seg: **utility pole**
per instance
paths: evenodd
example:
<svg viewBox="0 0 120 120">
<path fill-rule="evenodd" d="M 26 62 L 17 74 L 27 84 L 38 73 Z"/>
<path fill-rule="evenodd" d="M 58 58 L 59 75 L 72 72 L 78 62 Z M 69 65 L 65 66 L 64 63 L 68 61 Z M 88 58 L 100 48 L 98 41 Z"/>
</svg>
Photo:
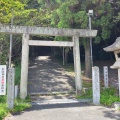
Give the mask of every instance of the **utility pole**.
<svg viewBox="0 0 120 120">
<path fill-rule="evenodd" d="M 11 67 L 11 63 L 12 53 L 12 37 L 13 37 L 11 33 L 10 35 L 10 43 L 9 56 L 9 69 Z M 13 11 L 12 9 L 12 13 L 11 24 L 11 28 L 13 25 Z"/>
<path fill-rule="evenodd" d="M 91 31 L 91 19 L 93 16 L 93 10 L 89 10 L 88 12 L 89 20 L 89 28 Z M 93 61 L 92 48 L 92 38 L 90 36 L 90 44 L 91 52 L 90 50 L 91 56 L 90 55 L 91 58 L 91 65 L 93 68 Z"/>
</svg>

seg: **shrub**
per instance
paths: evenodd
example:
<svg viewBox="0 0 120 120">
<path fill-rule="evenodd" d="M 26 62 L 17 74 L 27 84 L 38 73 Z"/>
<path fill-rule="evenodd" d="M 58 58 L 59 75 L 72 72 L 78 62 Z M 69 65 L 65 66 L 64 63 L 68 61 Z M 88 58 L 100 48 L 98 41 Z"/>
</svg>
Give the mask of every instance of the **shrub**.
<svg viewBox="0 0 120 120">
<path fill-rule="evenodd" d="M 120 100 L 118 96 L 115 94 L 117 94 L 117 90 L 114 88 L 106 88 L 102 90 L 101 93 L 100 100 L 101 104 L 108 106 L 111 106 L 113 104 L 111 103 L 118 102 L 120 101 Z"/>
</svg>

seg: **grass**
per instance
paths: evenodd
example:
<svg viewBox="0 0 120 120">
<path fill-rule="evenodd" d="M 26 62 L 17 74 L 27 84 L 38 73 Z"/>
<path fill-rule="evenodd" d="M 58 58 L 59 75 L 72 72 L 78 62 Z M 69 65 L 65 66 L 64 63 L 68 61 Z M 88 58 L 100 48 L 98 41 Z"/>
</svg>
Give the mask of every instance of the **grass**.
<svg viewBox="0 0 120 120">
<path fill-rule="evenodd" d="M 15 67 L 15 85 L 20 85 L 20 80 L 21 70 L 21 66 L 19 65 Z"/>
<path fill-rule="evenodd" d="M 8 109 L 7 105 L 6 101 L 7 103 L 7 96 L 0 96 L 0 120 L 2 120 L 6 115 L 7 117 L 7 114 L 11 112 L 12 113 L 19 112 L 31 107 L 30 100 L 29 98 L 24 99 L 26 100 L 17 99 L 15 100 L 14 109 L 10 110 Z"/>
<path fill-rule="evenodd" d="M 111 105 L 115 102 L 120 102 L 120 99 L 117 94 L 117 90 L 114 88 L 104 88 L 106 89 L 101 89 L 100 97 L 100 101 L 101 105 L 109 106 L 113 106 Z M 84 91 L 83 94 L 79 96 L 76 96 L 77 99 L 86 98 L 92 98 L 92 89 L 88 89 L 85 93 Z"/>
<path fill-rule="evenodd" d="M 15 100 L 15 102 L 14 109 L 9 112 L 11 112 L 15 113 L 16 112 L 24 111 L 26 109 L 31 107 L 30 101 L 27 97 L 25 100 L 23 100 L 19 98 Z"/>
<path fill-rule="evenodd" d="M 10 112 L 9 111 L 6 104 L 4 103 L 5 104 L 0 104 L 0 120 L 1 120 L 6 116 L 8 116 L 6 115 Z"/>
<path fill-rule="evenodd" d="M 8 97 L 4 96 L 0 96 L 0 120 L 2 120 L 9 112 L 9 111 L 6 104 L 6 98 Z"/>
<path fill-rule="evenodd" d="M 101 91 L 100 102 L 102 105 L 111 106 L 113 106 L 111 105 L 115 102 L 120 102 L 120 99 L 117 94 L 117 90 L 114 88 L 107 88 L 102 90 Z"/>
<path fill-rule="evenodd" d="M 80 96 L 76 96 L 77 99 L 86 98 L 92 98 L 92 91 L 93 90 L 89 89 L 87 91 L 82 93 Z"/>
<path fill-rule="evenodd" d="M 14 109 L 10 110 L 8 109 L 7 104 L 7 96 L 0 96 L 0 120 L 4 120 L 2 119 L 10 113 L 13 113 L 23 111 L 26 109 L 31 107 L 29 95 L 25 100 L 23 100 L 19 98 L 15 99 L 14 105 Z M 20 85 L 20 74 L 21 68 L 19 64 L 15 69 L 15 84 Z"/>
</svg>

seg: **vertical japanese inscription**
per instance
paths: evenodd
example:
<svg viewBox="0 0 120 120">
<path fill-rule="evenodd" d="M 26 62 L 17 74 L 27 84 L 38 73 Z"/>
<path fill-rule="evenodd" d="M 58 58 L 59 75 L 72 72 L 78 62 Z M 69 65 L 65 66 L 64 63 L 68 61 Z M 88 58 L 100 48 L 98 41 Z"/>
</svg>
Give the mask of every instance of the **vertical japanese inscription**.
<svg viewBox="0 0 120 120">
<path fill-rule="evenodd" d="M 108 88 L 108 67 L 106 66 L 104 66 L 104 84 L 105 88 Z"/>
<path fill-rule="evenodd" d="M 0 95 L 5 95 L 6 93 L 6 65 L 0 65 Z"/>
</svg>

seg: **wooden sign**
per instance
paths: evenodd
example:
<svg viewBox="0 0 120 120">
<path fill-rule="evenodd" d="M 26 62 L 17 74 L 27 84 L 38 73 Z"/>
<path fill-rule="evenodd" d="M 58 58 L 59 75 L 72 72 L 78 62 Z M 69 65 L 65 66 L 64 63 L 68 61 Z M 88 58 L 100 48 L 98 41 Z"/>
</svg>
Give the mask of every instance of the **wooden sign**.
<svg viewBox="0 0 120 120">
<path fill-rule="evenodd" d="M 6 65 L 0 65 L 0 95 L 5 95 L 6 93 Z"/>
</svg>

